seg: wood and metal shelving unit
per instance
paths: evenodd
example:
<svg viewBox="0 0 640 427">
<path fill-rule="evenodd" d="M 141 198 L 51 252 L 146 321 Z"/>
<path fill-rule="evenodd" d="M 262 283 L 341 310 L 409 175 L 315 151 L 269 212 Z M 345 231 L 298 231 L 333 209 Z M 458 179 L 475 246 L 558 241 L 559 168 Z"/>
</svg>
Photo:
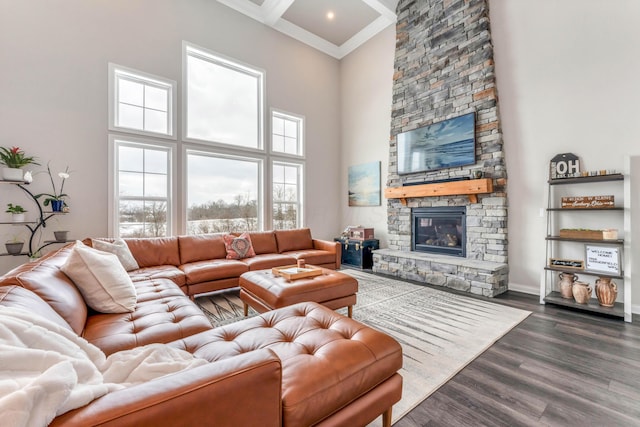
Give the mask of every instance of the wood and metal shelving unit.
<svg viewBox="0 0 640 427">
<path fill-rule="evenodd" d="M 630 264 L 628 235 L 629 213 L 629 185 L 623 174 L 614 174 L 556 179 L 549 179 L 546 191 L 547 207 L 546 211 L 547 223 L 545 266 L 543 270 L 540 286 L 540 302 L 558 305 L 580 310 L 622 318 L 627 322 L 631 322 L 631 279 L 625 267 Z M 558 290 L 557 277 L 559 272 L 572 273 L 591 278 L 587 283 L 593 286 L 593 280 L 599 277 L 611 278 L 624 283 L 618 283 L 618 297 L 613 307 L 607 307 L 600 305 L 594 294 L 586 304 L 579 304 L 573 299 L 563 298 Z M 550 259 L 565 254 L 569 251 L 574 255 L 580 244 L 585 245 L 600 245 L 617 248 L 621 251 L 619 274 L 596 271 L 585 268 L 573 268 L 551 265 Z M 561 186 L 568 188 L 565 192 L 584 191 L 586 188 L 589 192 L 606 190 L 619 193 L 620 197 L 616 200 L 616 206 L 605 208 L 559 208 L 560 197 L 555 190 Z M 559 223 L 579 223 L 581 219 L 588 216 L 592 218 L 589 220 L 602 224 L 607 220 L 619 225 L 623 238 L 605 239 L 559 237 Z M 580 184 L 577 191 L 571 186 Z M 609 215 L 606 220 L 598 215 Z"/>
</svg>

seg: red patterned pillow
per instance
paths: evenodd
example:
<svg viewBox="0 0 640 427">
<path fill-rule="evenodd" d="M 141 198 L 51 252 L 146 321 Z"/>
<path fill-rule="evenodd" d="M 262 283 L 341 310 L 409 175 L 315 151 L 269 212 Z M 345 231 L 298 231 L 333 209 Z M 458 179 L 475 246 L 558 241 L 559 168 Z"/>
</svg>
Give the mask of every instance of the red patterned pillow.
<svg viewBox="0 0 640 427">
<path fill-rule="evenodd" d="M 242 233 L 239 237 L 229 234 L 223 236 L 227 254 L 226 259 L 240 259 L 254 257 L 256 254 L 252 246 L 252 242 L 248 233 Z"/>
</svg>

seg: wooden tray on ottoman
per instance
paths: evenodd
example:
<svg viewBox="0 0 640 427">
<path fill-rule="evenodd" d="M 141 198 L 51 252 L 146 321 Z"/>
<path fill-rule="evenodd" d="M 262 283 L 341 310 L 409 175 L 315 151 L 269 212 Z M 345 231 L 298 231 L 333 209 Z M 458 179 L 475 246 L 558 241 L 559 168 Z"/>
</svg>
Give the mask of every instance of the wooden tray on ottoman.
<svg viewBox="0 0 640 427">
<path fill-rule="evenodd" d="M 311 265 L 307 265 L 303 268 L 300 268 L 296 265 L 287 265 L 289 266 L 273 267 L 272 270 L 272 274 L 275 276 L 279 276 L 283 277 L 289 281 L 302 278 L 306 278 L 318 276 L 323 274 L 322 268 Z"/>
</svg>

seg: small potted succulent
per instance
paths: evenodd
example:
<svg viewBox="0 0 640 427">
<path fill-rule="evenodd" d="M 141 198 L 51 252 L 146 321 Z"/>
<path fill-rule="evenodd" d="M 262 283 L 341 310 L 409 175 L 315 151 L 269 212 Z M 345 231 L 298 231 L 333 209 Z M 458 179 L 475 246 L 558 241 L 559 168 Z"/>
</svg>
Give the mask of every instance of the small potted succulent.
<svg viewBox="0 0 640 427">
<path fill-rule="evenodd" d="M 9 203 L 5 212 L 7 213 L 11 213 L 12 215 L 12 221 L 15 222 L 24 222 L 25 220 L 25 213 L 27 212 L 22 206 Z"/>
<path fill-rule="evenodd" d="M 5 241 L 5 246 L 8 254 L 13 255 L 17 255 L 21 254 L 23 247 L 24 243 L 18 236 L 14 236 L 14 237 L 6 242 Z"/>
</svg>

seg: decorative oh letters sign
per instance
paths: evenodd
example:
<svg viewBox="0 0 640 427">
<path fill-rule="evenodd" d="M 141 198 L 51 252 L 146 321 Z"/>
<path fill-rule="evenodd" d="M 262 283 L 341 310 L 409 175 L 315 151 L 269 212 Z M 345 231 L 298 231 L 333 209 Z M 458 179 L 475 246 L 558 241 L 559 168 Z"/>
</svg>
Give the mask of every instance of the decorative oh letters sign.
<svg viewBox="0 0 640 427">
<path fill-rule="evenodd" d="M 578 156 L 571 153 L 562 153 L 564 154 L 559 154 L 552 158 L 550 165 L 550 179 L 556 179 L 574 177 L 580 175 L 580 165 Z"/>
</svg>

